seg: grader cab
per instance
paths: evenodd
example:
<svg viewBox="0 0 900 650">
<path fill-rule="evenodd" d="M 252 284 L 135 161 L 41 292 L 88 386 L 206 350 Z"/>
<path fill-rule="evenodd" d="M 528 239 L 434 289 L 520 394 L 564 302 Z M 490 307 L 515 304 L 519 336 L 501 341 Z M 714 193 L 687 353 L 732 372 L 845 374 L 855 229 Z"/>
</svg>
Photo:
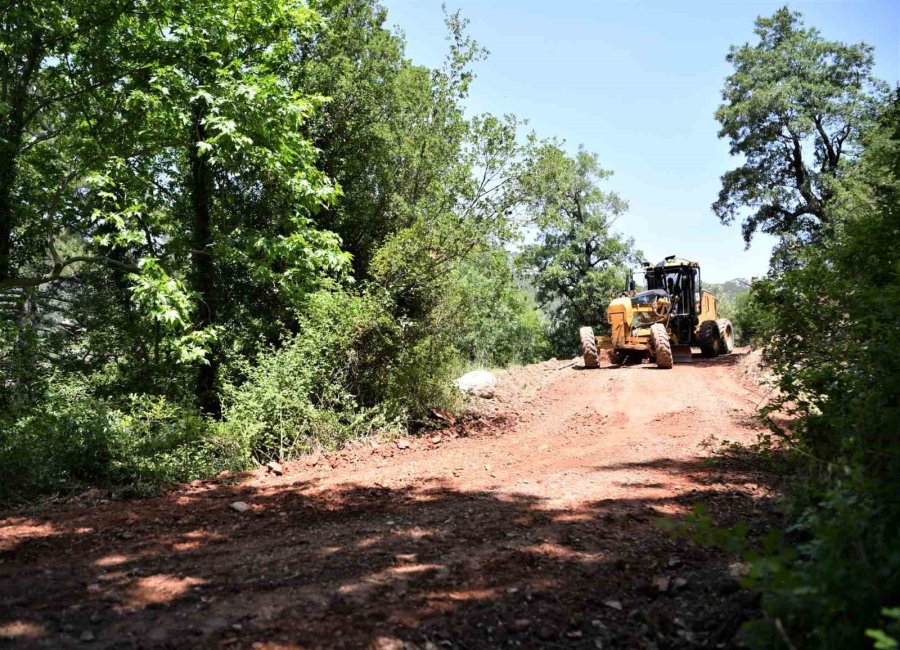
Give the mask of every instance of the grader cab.
<svg viewBox="0 0 900 650">
<path fill-rule="evenodd" d="M 733 327 L 730 321 L 719 317 L 716 298 L 709 292 L 702 290 L 699 264 L 673 255 L 654 265 L 645 263 L 642 269 L 646 283 L 646 290 L 636 291 L 633 275 L 629 277 L 626 289 L 622 296 L 612 301 L 607 308 L 607 320 L 610 327 L 610 336 L 595 336 L 592 327 L 581 327 L 580 334 L 585 368 L 599 368 L 599 350 L 607 350 L 611 362 L 621 365 L 628 357 L 641 358 L 648 357 L 655 361 L 659 368 L 672 368 L 674 362 L 688 362 L 692 360 L 692 347 L 699 347 L 703 356 L 711 357 L 732 352 L 734 345 Z"/>
</svg>

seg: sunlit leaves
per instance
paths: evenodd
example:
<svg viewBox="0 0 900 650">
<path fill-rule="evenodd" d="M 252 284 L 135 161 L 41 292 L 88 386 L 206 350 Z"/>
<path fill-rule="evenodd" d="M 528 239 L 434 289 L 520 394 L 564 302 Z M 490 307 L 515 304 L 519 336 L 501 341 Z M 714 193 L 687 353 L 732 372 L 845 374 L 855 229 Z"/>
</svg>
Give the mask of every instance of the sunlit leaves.
<svg viewBox="0 0 900 650">
<path fill-rule="evenodd" d="M 721 126 L 720 137 L 728 139 L 733 155 L 744 157 L 744 164 L 722 176 L 722 189 L 713 208 L 724 224 L 743 217 L 743 236 L 748 245 L 756 231 L 787 237 L 816 238 L 828 220 L 828 204 L 834 192 L 834 180 L 839 176 L 844 163 L 858 155 L 860 132 L 874 117 L 875 101 L 883 86 L 872 75 L 872 48 L 864 44 L 852 45 L 825 40 L 816 29 L 804 27 L 801 16 L 785 7 L 770 17 L 759 17 L 755 29 L 760 42 L 731 48 L 727 58 L 735 70 L 725 81 L 722 96 L 723 102 L 715 115 Z"/>
<path fill-rule="evenodd" d="M 600 183 L 612 174 L 601 168 L 596 155 L 581 150 L 571 157 L 557 143 L 547 143 L 534 148 L 521 179 L 522 193 L 529 214 L 539 230 L 536 242 L 525 247 L 519 260 L 536 287 L 538 300 L 555 315 L 559 353 L 568 353 L 575 339 L 574 334 L 581 325 L 604 325 L 603 308 L 624 286 L 624 269 L 638 258 L 633 242 L 612 231 L 613 223 L 627 210 L 627 203 L 614 192 L 602 190 Z"/>
</svg>

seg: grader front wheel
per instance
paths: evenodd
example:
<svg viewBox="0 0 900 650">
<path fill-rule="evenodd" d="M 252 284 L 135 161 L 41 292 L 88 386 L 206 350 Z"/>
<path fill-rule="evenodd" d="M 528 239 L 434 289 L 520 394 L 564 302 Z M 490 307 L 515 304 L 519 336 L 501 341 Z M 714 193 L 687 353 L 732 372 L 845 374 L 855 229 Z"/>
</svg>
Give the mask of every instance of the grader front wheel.
<svg viewBox="0 0 900 650">
<path fill-rule="evenodd" d="M 663 369 L 671 369 L 673 366 L 673 358 L 669 336 L 664 326 L 660 323 L 656 323 L 650 326 L 651 344 L 651 349 L 656 359 L 657 367 Z"/>
<path fill-rule="evenodd" d="M 579 331 L 582 348 L 584 364 L 585 368 L 599 368 L 599 356 L 596 344 L 596 339 L 592 327 L 582 327 Z"/>
</svg>

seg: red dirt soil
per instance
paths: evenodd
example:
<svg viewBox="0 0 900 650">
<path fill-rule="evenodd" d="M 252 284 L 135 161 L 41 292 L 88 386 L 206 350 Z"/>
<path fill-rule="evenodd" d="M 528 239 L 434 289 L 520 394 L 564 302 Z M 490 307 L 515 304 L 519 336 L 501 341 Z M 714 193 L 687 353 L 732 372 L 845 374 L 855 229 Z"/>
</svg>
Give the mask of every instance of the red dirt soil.
<svg viewBox="0 0 900 650">
<path fill-rule="evenodd" d="M 709 442 L 753 443 L 760 429 L 753 416 L 763 395 L 734 371 L 745 349 L 733 355 L 659 370 L 647 364 L 589 370 L 557 360 L 502 373 L 495 399 L 479 401 L 463 423 L 397 444 L 366 445 L 285 465 L 283 476 L 258 471 L 243 479 L 198 482 L 156 498 L 51 509 L 35 514 L 12 513 L 0 519 L 0 647 L 190 648 L 475 648 L 520 647 L 647 648 L 732 647 L 739 624 L 755 612 L 755 600 L 728 572 L 730 558 L 671 535 L 659 521 L 678 521 L 699 501 L 720 524 L 746 519 L 760 533 L 771 520 L 771 476 L 747 454 L 709 455 Z M 230 507 L 237 500 L 251 505 L 245 513 Z"/>
</svg>

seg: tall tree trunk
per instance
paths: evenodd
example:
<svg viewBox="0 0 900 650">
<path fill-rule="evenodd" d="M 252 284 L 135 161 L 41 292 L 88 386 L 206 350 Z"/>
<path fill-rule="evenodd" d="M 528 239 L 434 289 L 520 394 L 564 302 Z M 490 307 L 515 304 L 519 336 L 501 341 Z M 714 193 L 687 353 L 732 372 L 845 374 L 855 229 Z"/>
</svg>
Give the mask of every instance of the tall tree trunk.
<svg viewBox="0 0 900 650">
<path fill-rule="evenodd" d="M 35 73 L 40 66 L 43 54 L 43 31 L 37 28 L 32 34 L 28 50 L 22 63 L 22 72 L 14 84 L 8 84 L 13 96 L 1 98 L 10 108 L 0 130 L 0 194 L 0 281 L 9 279 L 12 275 L 11 260 L 11 237 L 14 226 L 12 193 L 16 178 L 18 158 L 26 125 L 26 111 L 31 83 Z"/>
<path fill-rule="evenodd" d="M 13 219 L 12 191 L 16 175 L 16 156 L 19 144 L 11 142 L 4 136 L 0 136 L 7 141 L 0 146 L 0 281 L 10 279 L 12 274 L 11 263 L 11 236 L 14 224 Z"/>
<path fill-rule="evenodd" d="M 205 327 L 215 324 L 217 319 L 218 301 L 216 286 L 211 209 L 213 178 L 207 159 L 197 146 L 207 138 L 204 120 L 207 108 L 205 99 L 198 97 L 192 112 L 192 144 L 190 152 L 190 167 L 192 198 L 193 236 L 193 287 L 200 297 L 196 317 L 198 327 Z M 217 418 L 221 416 L 221 407 L 215 379 L 218 366 L 217 351 L 211 350 L 207 358 L 208 363 L 200 368 L 197 380 L 196 395 L 200 409 Z"/>
</svg>

